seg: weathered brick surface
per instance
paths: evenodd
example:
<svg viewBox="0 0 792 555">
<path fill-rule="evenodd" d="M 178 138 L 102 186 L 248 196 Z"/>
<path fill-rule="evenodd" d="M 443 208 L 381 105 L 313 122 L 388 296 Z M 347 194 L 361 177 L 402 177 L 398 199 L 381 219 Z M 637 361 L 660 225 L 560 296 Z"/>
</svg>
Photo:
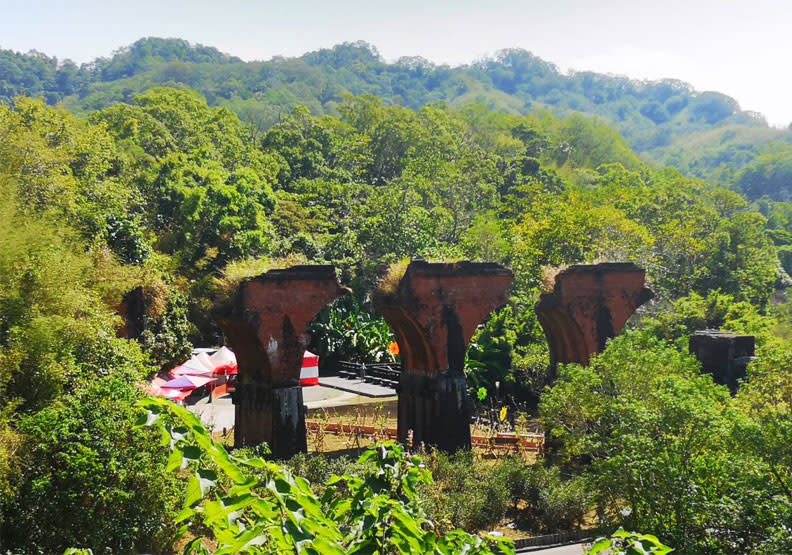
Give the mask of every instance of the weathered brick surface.
<svg viewBox="0 0 792 555">
<path fill-rule="evenodd" d="M 645 282 L 645 271 L 631 263 L 604 263 L 604 264 L 572 266 L 557 276 L 553 292 L 543 294 L 536 306 L 537 315 L 547 337 L 551 358 L 551 365 L 554 369 L 558 363 L 574 363 L 587 364 L 591 355 L 603 351 L 607 340 L 620 333 L 625 323 L 637 308 L 652 298 L 653 294 Z"/>
<path fill-rule="evenodd" d="M 273 270 L 243 282 L 235 298 L 215 312 L 216 319 L 237 359 L 239 370 L 238 384 L 233 399 L 236 406 L 235 446 L 254 445 L 266 441 L 276 457 L 285 458 L 307 449 L 303 404 L 299 378 L 303 355 L 309 341 L 306 327 L 319 311 L 329 302 L 348 291 L 339 285 L 333 266 L 296 266 L 285 270 Z"/>
<path fill-rule="evenodd" d="M 391 327 L 399 344 L 402 367 L 399 396 L 399 415 L 398 434 L 401 441 L 406 441 L 411 430 L 414 444 L 422 442 L 450 451 L 470 447 L 470 404 L 467 398 L 463 366 L 468 343 L 477 326 L 494 310 L 507 302 L 506 292 L 514 279 L 511 271 L 497 264 L 463 262 L 455 263 L 431 263 L 413 260 L 394 293 L 376 295 L 375 305 Z"/>
</svg>

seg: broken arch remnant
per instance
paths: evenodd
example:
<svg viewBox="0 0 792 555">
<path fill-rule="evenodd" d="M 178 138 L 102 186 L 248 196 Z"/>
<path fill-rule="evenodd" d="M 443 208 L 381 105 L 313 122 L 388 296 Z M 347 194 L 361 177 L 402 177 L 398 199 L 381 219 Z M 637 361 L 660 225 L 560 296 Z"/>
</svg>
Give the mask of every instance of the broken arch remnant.
<svg viewBox="0 0 792 555">
<path fill-rule="evenodd" d="M 741 380 L 745 378 L 748 364 L 756 359 L 755 354 L 755 337 L 751 336 L 734 334 L 717 330 L 701 330 L 695 332 L 689 339 L 689 352 L 697 357 L 702 364 L 702 372 L 712 374 L 715 383 L 728 386 L 732 395 L 736 394 Z"/>
<path fill-rule="evenodd" d="M 535 308 L 539 321 L 545 332 L 549 346 L 551 366 L 553 373 L 558 363 L 571 363 L 588 364 L 591 355 L 601 352 L 605 347 L 607 340 L 619 334 L 626 322 L 636 309 L 654 296 L 645 283 L 645 271 L 631 263 L 604 263 L 593 265 L 574 265 L 557 275 L 553 292 L 542 294 Z"/>
<path fill-rule="evenodd" d="M 403 442 L 408 441 L 408 433 L 411 429 L 413 444 L 425 443 L 450 452 L 471 447 L 470 426 L 471 407 L 466 392 L 466 384 L 463 368 L 468 343 L 477 326 L 494 310 L 508 302 L 506 293 L 513 280 L 513 273 L 499 264 L 462 262 L 456 263 L 432 263 L 413 260 L 393 293 L 378 292 L 374 300 L 376 309 L 382 314 L 397 338 L 402 364 L 398 405 L 398 439 Z"/>
<path fill-rule="evenodd" d="M 233 397 L 235 408 L 235 446 L 252 445 L 267 442 L 276 458 L 287 458 L 299 452 L 307 451 L 305 411 L 299 377 L 303 356 L 309 340 L 306 327 L 323 307 L 336 298 L 350 292 L 339 284 L 334 268 L 328 265 L 304 265 L 281 270 L 274 270 L 244 281 L 233 299 L 215 311 L 216 320 L 237 357 L 239 370 L 239 382 Z"/>
</svg>

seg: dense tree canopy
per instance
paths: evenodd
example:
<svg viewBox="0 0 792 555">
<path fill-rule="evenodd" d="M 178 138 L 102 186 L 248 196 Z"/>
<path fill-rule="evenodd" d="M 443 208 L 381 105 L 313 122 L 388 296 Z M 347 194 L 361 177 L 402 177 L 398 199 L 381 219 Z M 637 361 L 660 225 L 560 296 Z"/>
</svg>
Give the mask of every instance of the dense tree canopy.
<svg viewBox="0 0 792 555">
<path fill-rule="evenodd" d="M 145 41 L 92 70 L 144 80 L 166 69 L 186 77 L 176 86 L 141 86 L 114 97 L 115 77 L 87 86 L 83 107 L 102 106 L 81 118 L 43 101 L 18 96 L 0 109 L 0 389 L 0 549 L 60 550 L 68 544 L 120 550 L 170 550 L 174 512 L 181 499 L 164 469 L 167 456 L 148 432 L 132 428 L 141 379 L 189 354 L 190 345 L 222 342 L 210 316 L 214 295 L 242 276 L 287 261 L 334 264 L 357 295 L 316 319 L 313 329 L 327 331 L 321 354 L 382 357 L 390 334 L 366 297 L 389 264 L 410 257 L 501 262 L 516 272 L 509 303 L 476 331 L 466 365 L 471 386 L 499 390 L 503 400 L 535 407 L 557 445 L 547 468 L 500 470 L 515 480 L 545 480 L 520 496 L 546 495 L 551 483 L 558 497 L 513 502 L 532 509 L 537 529 L 546 529 L 553 502 L 570 526 L 587 513 L 576 504 L 597 510 L 603 524 L 622 523 L 664 536 L 684 553 L 783 552 L 788 549 L 790 461 L 787 454 L 789 306 L 779 299 L 792 268 L 792 204 L 783 201 L 785 146 L 770 146 L 741 172 L 735 190 L 644 162 L 607 120 L 577 113 L 500 111 L 484 102 L 439 102 L 454 72 L 416 59 L 388 67 L 369 46 L 354 45 L 254 66 L 181 43 Z M 635 330 L 616 340 L 588 368 L 564 367 L 556 384 L 548 383 L 548 348 L 533 307 L 558 270 L 573 263 L 629 260 L 644 267 L 657 299 L 629 324 Z M 595 107 L 625 99 L 610 79 L 590 74 L 559 75 L 555 68 L 521 51 L 463 69 L 454 88 L 487 78 L 509 94 L 553 95 L 560 79 Z M 735 398 L 705 375 L 686 351 L 688 334 L 705 326 L 755 334 L 762 357 Z M 684 112 L 702 123 L 743 118 L 728 98 L 693 94 L 680 83 L 647 84 L 630 95 L 657 126 Z M 205 97 L 183 85 L 199 65 L 221 73 L 257 68 L 259 79 L 289 80 L 290 87 L 262 90 L 258 102 L 279 116 L 268 122 L 244 116 L 215 92 Z M 118 308 L 126 294 L 139 288 L 147 303 L 138 340 L 118 338 Z M 414 104 L 381 97 L 380 82 L 390 71 L 400 87 L 426 85 L 428 93 Z M 298 107 L 297 86 L 325 89 L 326 99 Z M 131 445 L 147 444 L 138 458 L 126 456 Z M 359 84 L 365 96 L 343 96 Z M 373 67 L 388 68 L 365 82 Z M 453 526 L 487 521 L 471 517 Z"/>
</svg>

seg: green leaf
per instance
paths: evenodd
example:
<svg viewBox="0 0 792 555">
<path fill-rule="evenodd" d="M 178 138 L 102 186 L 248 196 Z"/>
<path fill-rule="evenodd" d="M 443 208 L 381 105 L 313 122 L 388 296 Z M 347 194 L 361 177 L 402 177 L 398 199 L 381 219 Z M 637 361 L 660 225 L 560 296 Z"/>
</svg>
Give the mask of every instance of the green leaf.
<svg viewBox="0 0 792 555">
<path fill-rule="evenodd" d="M 218 478 L 217 473 L 211 470 L 205 469 L 199 469 L 196 475 L 197 475 L 202 496 L 215 486 Z"/>
<path fill-rule="evenodd" d="M 391 516 L 395 519 L 397 526 L 402 529 L 407 539 L 412 545 L 415 539 L 419 539 L 423 537 L 424 533 L 415 521 L 414 518 L 398 509 L 394 508 L 391 512 Z"/>
<path fill-rule="evenodd" d="M 241 553 L 250 547 L 264 545 L 267 541 L 267 536 L 263 527 L 257 526 L 243 532 L 231 543 L 216 551 L 216 555 Z"/>
<path fill-rule="evenodd" d="M 320 554 L 333 555 L 346 555 L 347 551 L 335 542 L 331 542 L 319 537 L 315 537 L 311 542 L 312 547 Z"/>
<path fill-rule="evenodd" d="M 227 493 L 230 496 L 236 496 L 243 495 L 250 492 L 255 486 L 259 484 L 258 478 L 254 477 L 249 477 L 246 482 L 240 484 L 236 484 L 229 489 Z"/>
<path fill-rule="evenodd" d="M 203 495 L 199 479 L 196 475 L 192 475 L 189 481 L 186 492 L 185 501 L 185 507 L 190 507 L 202 499 Z"/>
<path fill-rule="evenodd" d="M 184 456 L 182 449 L 178 447 L 174 447 L 168 459 L 166 467 L 166 472 L 171 472 L 177 469 L 182 467 Z"/>
<path fill-rule="evenodd" d="M 619 529 L 615 531 L 612 535 L 613 538 L 620 538 L 622 539 L 631 537 L 634 535 L 630 532 L 627 532 L 625 529 L 620 527 Z"/>
<path fill-rule="evenodd" d="M 187 544 L 184 548 L 182 552 L 185 555 L 194 553 L 201 554 L 208 553 L 208 551 L 201 545 L 202 537 L 196 537 Z"/>
<path fill-rule="evenodd" d="M 170 447 L 171 441 L 171 437 L 169 431 L 163 426 L 159 426 L 160 438 L 160 446 L 165 447 Z"/>
<path fill-rule="evenodd" d="M 178 513 L 174 519 L 174 522 L 178 524 L 192 517 L 196 513 L 193 509 L 189 507 L 185 507 L 183 510 Z"/>
<path fill-rule="evenodd" d="M 141 413 L 137 418 L 135 422 L 134 427 L 139 428 L 144 427 L 148 427 L 154 424 L 159 419 L 159 415 L 148 410 L 144 413 Z"/>
<path fill-rule="evenodd" d="M 186 446 L 182 449 L 183 457 L 186 461 L 197 461 L 200 457 L 202 452 L 200 448 L 196 446 Z M 182 467 L 186 466 L 186 464 L 183 464 Z"/>
<path fill-rule="evenodd" d="M 610 538 L 601 537 L 603 538 L 598 538 L 596 542 L 586 551 L 587 555 L 595 555 L 603 553 L 612 547 L 612 542 Z"/>
</svg>

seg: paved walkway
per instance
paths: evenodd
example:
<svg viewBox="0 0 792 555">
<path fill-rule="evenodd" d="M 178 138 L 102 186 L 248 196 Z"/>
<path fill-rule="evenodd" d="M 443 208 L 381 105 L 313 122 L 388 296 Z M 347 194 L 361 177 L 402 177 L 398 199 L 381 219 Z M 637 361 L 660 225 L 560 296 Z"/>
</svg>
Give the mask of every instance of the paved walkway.
<svg viewBox="0 0 792 555">
<path fill-rule="evenodd" d="M 303 400 L 308 409 L 329 408 L 366 403 L 383 400 L 382 391 L 376 396 L 369 395 L 363 396 L 353 391 L 346 391 L 332 387 L 318 386 L 303 387 Z M 186 408 L 200 417 L 203 424 L 215 432 L 219 432 L 233 428 L 235 419 L 235 411 L 229 394 L 212 400 L 207 396 Z M 377 388 L 390 391 L 390 396 L 395 396 L 394 390 L 370 384 L 363 384 L 371 388 Z M 349 382 L 355 382 L 352 380 L 343 380 Z M 320 377 L 320 382 L 325 379 Z"/>
<path fill-rule="evenodd" d="M 208 396 L 201 399 L 192 405 L 187 405 L 187 409 L 200 417 L 202 423 L 211 431 L 218 432 L 229 430 L 234 427 L 234 422 L 235 418 L 234 409 L 230 396 L 227 395 L 219 398 L 212 399 Z"/>
<path fill-rule="evenodd" d="M 551 547 L 544 549 L 534 549 L 530 551 L 523 551 L 519 553 L 535 553 L 543 555 L 582 555 L 583 551 L 582 544 L 575 544 L 571 545 Z"/>
<path fill-rule="evenodd" d="M 357 394 L 361 396 L 377 398 L 395 396 L 397 391 L 392 388 L 365 382 L 365 381 L 357 379 L 348 379 L 337 376 L 319 377 L 320 386 L 333 388 Z"/>
</svg>

